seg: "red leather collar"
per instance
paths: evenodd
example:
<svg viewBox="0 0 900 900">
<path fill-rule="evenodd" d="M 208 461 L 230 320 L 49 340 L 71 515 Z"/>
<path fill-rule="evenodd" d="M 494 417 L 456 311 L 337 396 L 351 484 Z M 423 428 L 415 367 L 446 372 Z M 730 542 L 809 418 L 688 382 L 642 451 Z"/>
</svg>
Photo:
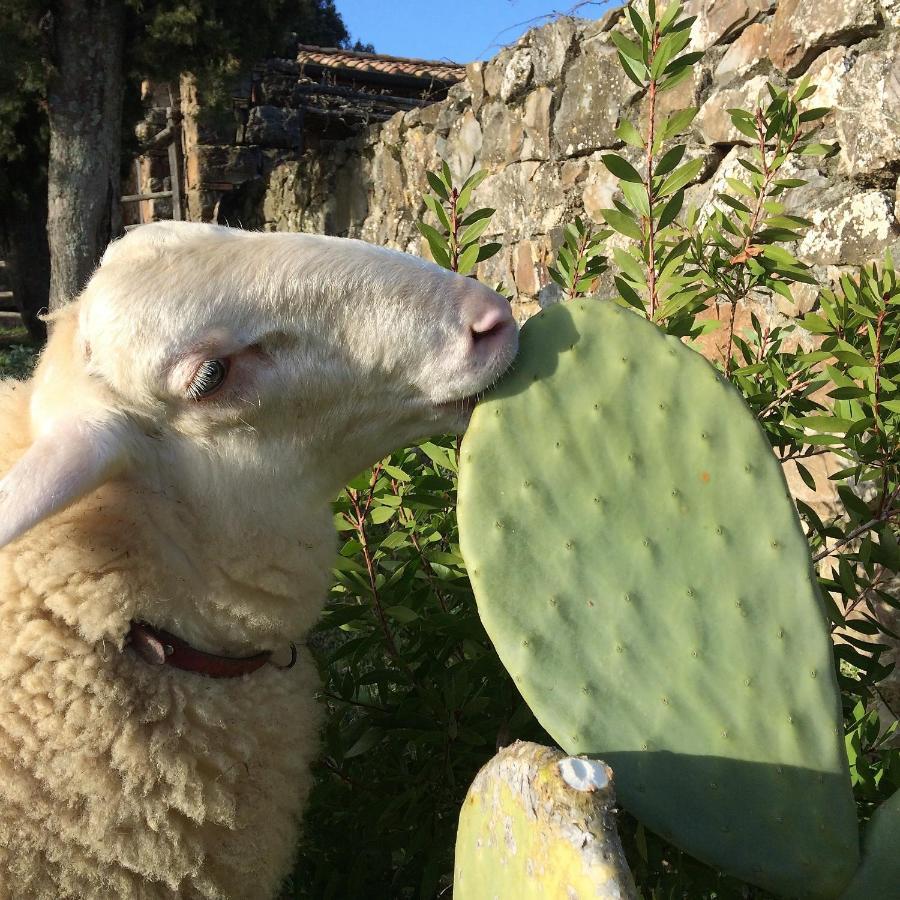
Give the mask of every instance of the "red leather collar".
<svg viewBox="0 0 900 900">
<path fill-rule="evenodd" d="M 265 651 L 246 657 L 231 657 L 213 654 L 198 650 L 183 640 L 168 632 L 143 622 L 132 621 L 126 641 L 145 661 L 153 665 L 169 665 L 179 669 L 215 678 L 238 677 L 252 673 L 271 661 L 271 651 Z M 292 668 L 297 658 L 296 646 L 291 642 L 291 660 L 287 665 L 278 668 Z"/>
</svg>

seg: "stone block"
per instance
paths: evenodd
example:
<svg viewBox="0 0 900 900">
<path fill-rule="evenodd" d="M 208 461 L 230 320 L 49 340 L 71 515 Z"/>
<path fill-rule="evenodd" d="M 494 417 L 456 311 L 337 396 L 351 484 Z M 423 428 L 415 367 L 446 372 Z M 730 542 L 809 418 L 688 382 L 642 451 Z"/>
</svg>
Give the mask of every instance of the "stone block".
<svg viewBox="0 0 900 900">
<path fill-rule="evenodd" d="M 692 30 L 691 50 L 706 50 L 716 45 L 727 43 L 735 38 L 748 25 L 767 13 L 774 7 L 776 0 L 688 0 L 684 5 L 684 15 L 698 17 Z"/>
<path fill-rule="evenodd" d="M 894 215 L 894 191 L 867 190 L 861 191 L 850 183 L 839 182 L 829 186 L 823 191 L 817 191 L 813 199 L 816 207 L 801 214 L 812 220 L 813 225 L 797 248 L 797 255 L 806 262 L 822 265 L 859 265 L 880 257 L 900 239 L 900 228 Z"/>
<path fill-rule="evenodd" d="M 551 147 L 551 122 L 550 113 L 553 96 L 553 92 L 551 88 L 544 86 L 531 91 L 525 99 L 523 120 L 525 131 L 525 143 L 522 150 L 522 157 L 526 159 L 549 159 Z"/>
<path fill-rule="evenodd" d="M 885 49 L 861 54 L 858 58 L 841 63 L 844 67 L 853 64 L 843 75 L 835 102 L 835 123 L 841 147 L 841 170 L 852 176 L 869 175 L 895 169 L 900 160 L 900 120 L 897 115 L 900 104 L 900 35 L 893 34 Z"/>
<path fill-rule="evenodd" d="M 201 187 L 207 184 L 216 183 L 238 184 L 251 179 L 261 172 L 261 151 L 255 147 L 218 146 L 199 145 L 185 160 L 187 188 Z"/>
<path fill-rule="evenodd" d="M 529 32 L 534 84 L 540 86 L 554 83 L 560 78 L 576 32 L 575 21 L 569 17 L 561 17 L 554 22 L 553 28 L 539 28 Z"/>
<path fill-rule="evenodd" d="M 599 224 L 604 222 L 601 210 L 612 208 L 612 199 L 618 189 L 618 180 L 608 170 L 597 153 L 588 162 L 587 174 L 583 182 L 582 199 L 585 211 L 593 222 Z"/>
<path fill-rule="evenodd" d="M 769 30 L 767 25 L 762 23 L 755 23 L 748 26 L 743 32 L 728 48 L 715 70 L 715 78 L 718 84 L 725 84 L 736 76 L 744 77 L 762 61 L 768 58 L 769 46 Z"/>
<path fill-rule="evenodd" d="M 514 50 L 503 72 L 500 84 L 499 93 L 500 100 L 506 103 L 524 93 L 530 83 L 533 69 L 531 48 L 521 47 Z"/>
<path fill-rule="evenodd" d="M 469 86 L 471 97 L 471 109 L 476 116 L 480 110 L 485 95 L 484 78 L 484 63 L 480 61 L 470 63 L 466 65 L 466 80 Z"/>
<path fill-rule="evenodd" d="M 754 109 L 760 98 L 769 98 L 766 89 L 767 78 L 763 76 L 756 76 L 741 84 L 731 88 L 722 88 L 714 91 L 702 106 L 694 122 L 695 129 L 707 144 L 749 144 L 749 138 L 737 131 L 732 124 L 728 109 L 733 108 Z"/>
<path fill-rule="evenodd" d="M 511 107 L 495 100 L 486 104 L 482 110 L 481 125 L 483 135 L 481 151 L 482 165 L 491 168 L 501 166 L 520 158 L 525 136 L 525 129 L 521 112 L 518 107 Z"/>
<path fill-rule="evenodd" d="M 635 85 L 622 72 L 614 48 L 604 41 L 596 40 L 583 47 L 583 53 L 575 58 L 567 69 L 556 116 L 553 126 L 553 146 L 557 155 L 563 157 L 583 155 L 598 149 L 613 147 L 618 141 L 615 132 L 624 111 L 636 95 Z"/>
<path fill-rule="evenodd" d="M 814 58 L 825 49 L 843 44 L 851 44 L 879 32 L 881 20 L 878 4 L 873 0 L 820 0 L 812 8 L 807 0 L 780 0 L 771 23 L 770 58 L 775 66 L 792 77 L 805 71 Z"/>
</svg>

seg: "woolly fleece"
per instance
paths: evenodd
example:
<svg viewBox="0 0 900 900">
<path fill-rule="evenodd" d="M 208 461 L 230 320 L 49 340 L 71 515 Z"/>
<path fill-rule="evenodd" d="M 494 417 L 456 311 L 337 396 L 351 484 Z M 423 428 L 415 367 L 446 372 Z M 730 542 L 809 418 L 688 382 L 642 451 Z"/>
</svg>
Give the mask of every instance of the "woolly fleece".
<svg viewBox="0 0 900 900">
<path fill-rule="evenodd" d="M 0 383 L 0 475 L 9 474 L 28 453 L 36 455 L 41 484 L 35 514 L 15 502 L 22 485 L 11 476 L 0 484 L 0 517 L 24 520 L 0 554 L 0 900 L 83 898 L 264 898 L 274 896 L 292 864 L 318 740 L 317 675 L 305 648 L 292 670 L 266 666 L 250 676 L 218 680 L 145 662 L 123 644 L 132 619 L 147 620 L 213 652 L 239 655 L 268 648 L 286 659 L 289 639 L 301 643 L 326 597 L 334 548 L 329 501 L 340 484 L 399 442 L 453 425 L 460 413 L 435 412 L 435 403 L 463 396 L 495 379 L 514 353 L 514 337 L 473 363 L 468 321 L 497 297 L 466 278 L 450 281 L 434 267 L 354 242 L 268 234 L 235 238 L 222 229 L 196 227 L 153 232 L 117 243 L 83 296 L 58 316 L 37 374 L 28 384 Z M 202 405 L 185 396 L 179 373 L 198 341 L 209 357 L 209 334 L 225 332 L 237 386 L 233 395 Z M 49 434 L 61 454 L 80 454 L 71 421 L 89 422 L 88 449 L 128 433 L 114 466 L 98 448 L 96 471 L 64 486 L 75 502 L 39 466 L 51 464 L 34 449 Z M 320 262 L 322 271 L 359 270 L 365 302 L 382 311 L 374 319 L 359 302 L 341 305 L 333 283 L 285 275 L 288 258 Z M 447 371 L 433 370 L 434 352 L 462 327 L 469 349 L 442 353 Z M 420 385 L 432 381 L 448 396 L 428 397 Z M 295 396 L 298 410 L 285 434 L 285 412 Z M 266 281 L 254 282 L 247 272 L 267 269 Z M 364 330 L 365 346 L 354 344 L 353 329 Z M 416 302 L 407 328 L 400 314 Z M 244 283 L 239 302 L 226 296 Z M 322 340 L 305 352 L 311 332 Z"/>
</svg>

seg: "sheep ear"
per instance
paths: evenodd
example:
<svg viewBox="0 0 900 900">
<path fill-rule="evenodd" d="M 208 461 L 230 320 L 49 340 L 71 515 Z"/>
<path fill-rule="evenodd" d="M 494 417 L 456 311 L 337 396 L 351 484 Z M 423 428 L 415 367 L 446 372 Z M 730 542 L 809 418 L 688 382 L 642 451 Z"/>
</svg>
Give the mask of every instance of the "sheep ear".
<svg viewBox="0 0 900 900">
<path fill-rule="evenodd" d="M 0 547 L 9 543 L 49 516 L 60 511 L 119 472 L 125 466 L 126 450 L 123 427 L 115 422 L 89 422 L 81 420 L 59 421 L 42 433 L 0 482 Z"/>
</svg>

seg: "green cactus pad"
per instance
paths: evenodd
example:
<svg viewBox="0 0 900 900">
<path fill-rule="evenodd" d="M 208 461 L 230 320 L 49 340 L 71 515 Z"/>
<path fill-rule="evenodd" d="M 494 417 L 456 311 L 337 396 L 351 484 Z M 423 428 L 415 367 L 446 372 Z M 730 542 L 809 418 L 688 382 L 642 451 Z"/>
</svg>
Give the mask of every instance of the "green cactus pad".
<svg viewBox="0 0 900 900">
<path fill-rule="evenodd" d="M 653 829 L 699 858 L 733 875 L 789 896 L 836 897 L 851 878 L 858 861 L 858 837 L 828 631 L 806 543 L 781 471 L 763 433 L 735 390 L 702 357 L 642 318 L 605 301 L 586 301 L 549 308 L 528 322 L 522 330 L 520 355 L 513 371 L 476 410 L 462 447 L 459 508 L 462 548 L 485 627 L 528 704 L 554 739 L 569 753 L 600 756 L 613 766 L 622 804 Z"/>
<path fill-rule="evenodd" d="M 497 897 L 519 900 L 590 900 L 634 900 L 637 896 L 616 829 L 611 771 L 603 763 L 567 758 L 560 751 L 530 743 L 519 742 L 500 751 L 478 774 L 468 792 L 461 811 L 457 837 L 453 894 L 455 900 L 492 900 Z"/>
<path fill-rule="evenodd" d="M 900 894 L 900 791 L 897 791 L 877 809 L 866 830 L 861 865 L 851 884 L 841 896 L 841 900 L 895 900 Z"/>
</svg>

